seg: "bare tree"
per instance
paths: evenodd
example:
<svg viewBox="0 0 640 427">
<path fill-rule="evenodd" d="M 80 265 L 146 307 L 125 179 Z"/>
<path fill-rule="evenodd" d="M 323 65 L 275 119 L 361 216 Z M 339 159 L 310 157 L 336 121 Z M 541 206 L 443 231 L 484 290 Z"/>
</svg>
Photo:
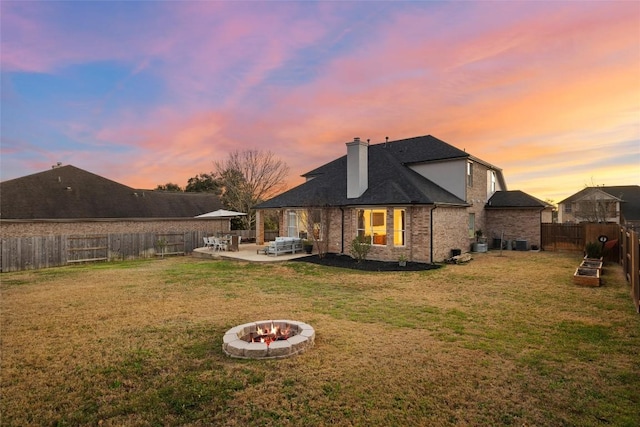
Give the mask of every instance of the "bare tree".
<svg viewBox="0 0 640 427">
<path fill-rule="evenodd" d="M 285 180 L 289 172 L 288 165 L 276 157 L 269 151 L 249 150 L 241 151 L 237 150 L 229 154 L 227 160 L 214 162 L 216 173 L 223 189 L 221 198 L 224 204 L 231 209 L 247 213 L 248 215 L 242 218 L 242 224 L 244 229 L 253 229 L 255 225 L 255 213 L 254 206 L 263 201 L 268 199 L 282 191 L 285 185 Z"/>
<path fill-rule="evenodd" d="M 307 235 L 311 234 L 311 238 L 318 253 L 319 258 L 323 258 L 327 254 L 329 247 L 330 214 L 329 209 L 322 209 L 314 207 L 308 207 L 304 213 L 305 217 L 305 226 L 307 230 Z"/>
<path fill-rule="evenodd" d="M 576 202 L 573 215 L 577 220 L 585 222 L 600 223 L 606 222 L 611 218 L 616 216 L 616 204 L 614 200 L 598 197 L 596 193 L 592 195 Z"/>
</svg>

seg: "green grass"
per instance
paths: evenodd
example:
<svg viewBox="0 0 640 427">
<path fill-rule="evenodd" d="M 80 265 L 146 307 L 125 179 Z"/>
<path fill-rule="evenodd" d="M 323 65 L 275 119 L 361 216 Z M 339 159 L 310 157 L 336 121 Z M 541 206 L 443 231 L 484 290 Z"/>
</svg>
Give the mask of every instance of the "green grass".
<svg viewBox="0 0 640 427">
<path fill-rule="evenodd" d="M 640 390 L 640 316 L 634 312 L 627 283 L 616 265 L 607 265 L 603 288 L 575 287 L 570 279 L 580 259 L 566 254 L 505 252 L 504 256 L 479 255 L 470 264 L 414 273 L 367 273 L 296 263 L 270 265 L 174 258 L 76 266 L 1 275 L 2 357 L 0 374 L 2 425 L 110 425 L 335 426 L 473 425 L 634 426 L 639 424 Z M 270 318 L 286 318 L 307 322 L 316 328 L 316 346 L 290 359 L 259 361 L 230 359 L 221 351 L 222 335 L 233 325 Z"/>
</svg>

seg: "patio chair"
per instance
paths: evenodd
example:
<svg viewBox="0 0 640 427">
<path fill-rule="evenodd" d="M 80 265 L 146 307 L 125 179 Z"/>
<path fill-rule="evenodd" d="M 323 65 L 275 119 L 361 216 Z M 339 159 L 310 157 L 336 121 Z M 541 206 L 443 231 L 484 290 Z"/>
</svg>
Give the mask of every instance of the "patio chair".
<svg viewBox="0 0 640 427">
<path fill-rule="evenodd" d="M 204 245 L 205 248 L 212 248 L 212 244 L 211 239 L 207 237 L 203 237 Z"/>
<path fill-rule="evenodd" d="M 214 251 L 221 250 L 227 251 L 227 244 L 222 239 L 216 238 L 211 238 L 212 244 Z"/>
</svg>

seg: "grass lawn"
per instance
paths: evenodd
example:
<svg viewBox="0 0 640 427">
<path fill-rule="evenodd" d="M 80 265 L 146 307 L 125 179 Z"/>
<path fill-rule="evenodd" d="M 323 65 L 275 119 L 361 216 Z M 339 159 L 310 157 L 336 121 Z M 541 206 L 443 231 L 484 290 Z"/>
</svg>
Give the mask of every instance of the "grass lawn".
<svg viewBox="0 0 640 427">
<path fill-rule="evenodd" d="M 478 425 L 509 426 L 640 426 L 640 316 L 635 313 L 626 282 L 618 265 L 606 264 L 601 288 L 582 288 L 572 284 L 572 275 L 581 260 L 574 254 L 508 252 L 477 254 L 469 265 L 448 265 L 432 271 L 374 273 L 345 270 L 302 263 L 266 264 L 192 259 L 188 257 L 77 266 L 1 275 L 1 424 L 5 426 L 52 425 L 62 426 L 93 425 L 349 426 Z M 283 360 L 253 361 L 227 358 L 221 348 L 223 334 L 234 325 L 272 318 L 298 320 L 312 325 L 316 332 L 315 347 L 302 354 Z"/>
</svg>

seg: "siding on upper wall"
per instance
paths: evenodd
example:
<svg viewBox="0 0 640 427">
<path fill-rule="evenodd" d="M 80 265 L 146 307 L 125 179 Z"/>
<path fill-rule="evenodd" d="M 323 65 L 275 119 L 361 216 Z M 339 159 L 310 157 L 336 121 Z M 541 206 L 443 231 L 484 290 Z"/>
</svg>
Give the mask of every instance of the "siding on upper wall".
<svg viewBox="0 0 640 427">
<path fill-rule="evenodd" d="M 453 160 L 437 162 L 431 162 L 423 164 L 409 165 L 409 168 L 445 189 L 462 200 L 465 200 L 466 194 L 466 159 Z"/>
</svg>

